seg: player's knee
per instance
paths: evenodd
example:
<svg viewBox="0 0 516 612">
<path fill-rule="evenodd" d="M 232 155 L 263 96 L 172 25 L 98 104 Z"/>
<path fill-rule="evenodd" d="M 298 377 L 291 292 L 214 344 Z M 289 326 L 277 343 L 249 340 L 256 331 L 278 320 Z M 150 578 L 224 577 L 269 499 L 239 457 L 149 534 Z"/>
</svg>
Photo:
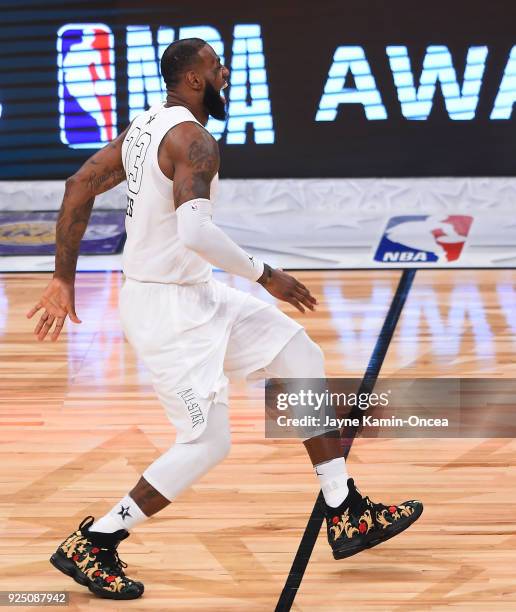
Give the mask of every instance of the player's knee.
<svg viewBox="0 0 516 612">
<path fill-rule="evenodd" d="M 277 356 L 269 366 L 270 373 L 279 378 L 324 378 L 324 356 L 322 351 L 318 345 L 302 330 L 295 335 Z"/>
<path fill-rule="evenodd" d="M 225 459 L 229 455 L 232 445 L 230 432 L 226 432 L 228 433 L 222 437 L 220 442 L 219 449 L 220 457 L 219 462 Z"/>
<path fill-rule="evenodd" d="M 307 336 L 309 344 L 308 345 L 308 349 L 309 359 L 311 363 L 315 366 L 320 367 L 324 367 L 324 354 L 322 350 L 319 345 L 312 340 Z"/>
<path fill-rule="evenodd" d="M 223 432 L 218 432 L 217 436 L 210 441 L 209 447 L 209 451 L 207 454 L 210 460 L 211 467 L 213 467 L 225 459 L 229 454 L 231 447 L 231 436 L 229 431 L 225 431 Z"/>
<path fill-rule="evenodd" d="M 300 354 L 304 362 L 304 376 L 309 376 L 315 378 L 324 377 L 324 355 L 322 350 L 319 345 L 312 340 L 304 331 L 301 335 L 302 341 L 302 346 L 300 349 Z"/>
<path fill-rule="evenodd" d="M 227 408 L 225 411 L 212 409 L 210 412 L 206 429 L 199 440 L 204 447 L 204 453 L 211 466 L 213 466 L 222 461 L 229 454 L 231 447 L 231 433 L 229 421 L 227 417 Z"/>
</svg>

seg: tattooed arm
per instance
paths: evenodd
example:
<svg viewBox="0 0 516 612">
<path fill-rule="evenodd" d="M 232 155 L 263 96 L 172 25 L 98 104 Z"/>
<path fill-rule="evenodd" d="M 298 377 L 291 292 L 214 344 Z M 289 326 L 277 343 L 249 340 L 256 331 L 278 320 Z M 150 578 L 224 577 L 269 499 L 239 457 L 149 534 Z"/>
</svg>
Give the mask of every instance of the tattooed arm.
<svg viewBox="0 0 516 612">
<path fill-rule="evenodd" d="M 127 129 L 116 139 L 94 155 L 71 177 L 66 182 L 65 191 L 57 222 L 55 268 L 53 278 L 34 307 L 26 314 L 29 319 L 40 310 L 44 310 L 33 332 L 41 342 L 53 328 L 51 336 L 52 341 L 57 340 L 68 315 L 74 323 L 81 323 L 75 311 L 75 296 L 74 283 L 80 244 L 89 220 L 95 197 L 117 185 L 126 178 L 122 162 L 121 148 Z"/>
<path fill-rule="evenodd" d="M 219 153 L 218 146 L 214 138 L 201 126 L 192 122 L 184 122 L 171 129 L 161 143 L 158 152 L 159 165 L 164 174 L 173 181 L 175 209 L 177 209 L 186 201 L 197 198 L 210 198 L 210 185 L 219 168 Z"/>
<path fill-rule="evenodd" d="M 66 181 L 64 196 L 57 222 L 56 233 L 56 246 L 55 269 L 54 277 L 73 282 L 75 276 L 77 260 L 81 241 L 89 220 L 95 197 L 107 191 L 122 182 L 126 178 L 122 162 L 121 148 L 127 129 L 112 142 L 87 160 L 79 170 Z"/>
</svg>

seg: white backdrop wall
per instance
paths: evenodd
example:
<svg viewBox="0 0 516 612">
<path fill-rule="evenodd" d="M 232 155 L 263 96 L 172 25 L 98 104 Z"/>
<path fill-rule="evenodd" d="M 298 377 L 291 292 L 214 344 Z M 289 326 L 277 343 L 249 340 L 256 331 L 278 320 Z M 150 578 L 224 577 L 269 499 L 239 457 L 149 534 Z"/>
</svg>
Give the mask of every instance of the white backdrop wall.
<svg viewBox="0 0 516 612">
<path fill-rule="evenodd" d="M 239 244 L 276 265 L 303 268 L 335 268 L 400 267 L 400 263 L 376 262 L 374 254 L 390 217 L 400 215 L 433 215 L 437 221 L 451 215 L 471 215 L 473 222 L 462 253 L 457 261 L 434 264 L 406 263 L 402 265 L 461 267 L 510 267 L 516 264 L 516 177 L 498 178 L 298 179 L 221 180 L 216 200 L 215 219 Z M 64 189 L 64 181 L 5 181 L 0 183 L 0 211 L 46 211 L 59 209 Z M 101 209 L 125 209 L 125 186 L 121 186 L 97 198 L 95 207 Z M 102 260 L 89 257 L 86 269 L 103 268 Z M 113 258 L 112 268 L 119 269 L 119 258 Z M 25 258 L 3 258 L 11 260 L 11 265 Z"/>
</svg>

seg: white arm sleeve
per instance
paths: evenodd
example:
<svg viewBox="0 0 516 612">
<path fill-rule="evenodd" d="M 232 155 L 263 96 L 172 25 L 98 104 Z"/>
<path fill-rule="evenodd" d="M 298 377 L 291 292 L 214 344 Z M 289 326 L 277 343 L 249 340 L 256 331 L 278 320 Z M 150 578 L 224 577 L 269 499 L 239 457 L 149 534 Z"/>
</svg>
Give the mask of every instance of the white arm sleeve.
<svg viewBox="0 0 516 612">
<path fill-rule="evenodd" d="M 234 242 L 218 227 L 212 221 L 212 205 L 209 199 L 198 198 L 183 203 L 177 210 L 177 225 L 179 238 L 186 247 L 198 254 L 214 266 L 232 274 L 238 275 L 253 281 L 259 279 L 264 270 L 263 262 L 249 255 Z"/>
</svg>

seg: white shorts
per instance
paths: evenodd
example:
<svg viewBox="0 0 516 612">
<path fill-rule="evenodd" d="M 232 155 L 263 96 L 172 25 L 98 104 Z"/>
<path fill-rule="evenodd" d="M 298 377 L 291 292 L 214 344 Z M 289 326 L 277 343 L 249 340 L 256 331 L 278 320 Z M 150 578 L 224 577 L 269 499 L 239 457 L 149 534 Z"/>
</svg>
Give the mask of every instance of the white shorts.
<svg viewBox="0 0 516 612">
<path fill-rule="evenodd" d="M 213 279 L 206 283 L 187 285 L 147 283 L 126 279 L 120 294 L 120 315 L 125 334 L 139 357 L 150 371 L 154 387 L 168 417 L 177 429 L 176 442 L 187 442 L 195 439 L 205 430 L 210 406 L 228 401 L 228 378 L 245 377 L 267 366 L 302 326 L 275 307 L 251 295 L 230 287 Z"/>
</svg>

